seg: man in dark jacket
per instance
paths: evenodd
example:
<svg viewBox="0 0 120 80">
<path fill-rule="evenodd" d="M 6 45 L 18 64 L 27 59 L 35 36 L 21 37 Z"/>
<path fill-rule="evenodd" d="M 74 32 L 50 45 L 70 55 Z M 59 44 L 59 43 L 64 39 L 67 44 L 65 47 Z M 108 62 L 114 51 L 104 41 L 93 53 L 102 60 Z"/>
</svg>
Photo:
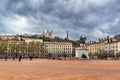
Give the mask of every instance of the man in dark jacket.
<svg viewBox="0 0 120 80">
<path fill-rule="evenodd" d="M 19 63 L 21 61 L 22 57 L 22 55 L 20 55 L 19 58 Z"/>
<path fill-rule="evenodd" d="M 30 55 L 29 59 L 30 57 L 30 61 L 32 61 L 32 55 Z"/>
</svg>

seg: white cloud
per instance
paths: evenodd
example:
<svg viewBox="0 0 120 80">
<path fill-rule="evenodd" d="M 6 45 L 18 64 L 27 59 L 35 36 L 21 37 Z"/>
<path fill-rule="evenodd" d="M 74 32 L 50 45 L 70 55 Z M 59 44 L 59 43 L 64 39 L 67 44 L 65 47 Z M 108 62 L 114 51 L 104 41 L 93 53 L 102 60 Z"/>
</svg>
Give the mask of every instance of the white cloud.
<svg viewBox="0 0 120 80">
<path fill-rule="evenodd" d="M 6 6 L 7 0 L 0 0 L 0 10 L 3 11 L 4 11 L 5 7 L 3 6 Z"/>
<path fill-rule="evenodd" d="M 108 36 L 108 34 L 103 32 L 99 30 L 95 30 L 90 34 L 95 38 L 102 38 Z"/>
<path fill-rule="evenodd" d="M 115 0 L 66 0 L 68 1 L 62 0 L 58 0 L 59 5 L 62 5 L 65 9 L 66 7 L 66 10 L 70 11 L 68 10 L 72 11 L 71 10 L 76 12 L 88 9 L 90 6 L 91 5 L 97 7 L 95 6 L 99 7 L 106 6 L 106 5 L 110 5 L 110 4 L 115 2 Z"/>
<path fill-rule="evenodd" d="M 42 33 L 43 28 L 53 30 L 54 34 L 57 36 L 67 37 L 66 36 L 66 30 L 69 30 L 73 39 L 77 37 L 78 39 L 80 35 L 85 35 L 90 38 L 88 39 L 95 38 L 101 38 L 107 35 L 111 35 L 110 32 L 117 33 L 119 32 L 119 27 L 120 17 L 116 16 L 119 14 L 120 9 L 119 5 L 120 3 L 114 3 L 119 0 L 17 0 L 13 1 L 7 0 L 1 0 L 0 3 L 0 13 L 0 29 L 4 28 L 4 29 L 3 33 L 5 31 L 7 31 L 9 33 L 33 33 Z M 114 29 L 118 28 L 117 29 L 117 30 Z"/>
<path fill-rule="evenodd" d="M 6 17 L 2 20 L 2 24 L 5 26 L 7 31 L 9 32 L 20 33 L 20 34 L 23 33 L 29 32 L 29 28 L 30 28 L 34 27 L 31 25 L 26 17 L 17 15 L 14 15 L 14 17 Z"/>
<path fill-rule="evenodd" d="M 15 9 L 18 10 L 22 9 L 24 7 L 24 3 L 23 2 L 19 2 L 16 6 L 15 4 Z"/>
<path fill-rule="evenodd" d="M 98 28 L 105 31 L 111 31 L 109 30 L 115 28 L 115 25 L 117 27 L 119 25 L 116 25 L 120 22 L 120 18 L 116 18 L 111 21 L 106 22 L 103 24 L 99 25 L 99 27 Z"/>
<path fill-rule="evenodd" d="M 84 2 L 88 2 L 86 3 L 94 5 L 99 6 L 104 6 L 111 3 L 115 2 L 115 0 L 88 0 Z"/>
<path fill-rule="evenodd" d="M 28 6 L 34 9 L 39 9 L 40 6 L 43 5 L 45 0 L 25 0 L 28 2 L 26 3 L 30 5 Z"/>
</svg>

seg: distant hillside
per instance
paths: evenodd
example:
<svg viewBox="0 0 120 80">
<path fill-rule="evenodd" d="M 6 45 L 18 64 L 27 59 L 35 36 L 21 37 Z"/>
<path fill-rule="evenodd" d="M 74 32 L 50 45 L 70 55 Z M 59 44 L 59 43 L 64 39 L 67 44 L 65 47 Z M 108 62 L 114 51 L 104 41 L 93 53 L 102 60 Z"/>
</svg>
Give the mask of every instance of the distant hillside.
<svg viewBox="0 0 120 80">
<path fill-rule="evenodd" d="M 33 39 L 43 39 L 44 41 L 51 42 L 72 42 L 74 46 L 75 45 L 79 45 L 80 43 L 80 41 L 78 40 L 76 41 L 67 39 L 66 37 L 65 39 L 58 37 L 51 38 L 43 37 L 45 38 L 41 37 L 38 37 L 37 35 L 33 35 L 28 38 Z"/>
</svg>

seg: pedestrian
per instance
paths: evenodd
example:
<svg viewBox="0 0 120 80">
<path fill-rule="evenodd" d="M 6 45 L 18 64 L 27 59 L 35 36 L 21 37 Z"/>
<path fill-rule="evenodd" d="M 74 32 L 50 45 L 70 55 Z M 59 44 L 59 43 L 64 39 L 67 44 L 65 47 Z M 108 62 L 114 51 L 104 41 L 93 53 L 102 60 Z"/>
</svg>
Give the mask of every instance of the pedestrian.
<svg viewBox="0 0 120 80">
<path fill-rule="evenodd" d="M 30 55 L 29 59 L 30 57 L 30 61 L 32 61 L 32 55 Z"/>
<path fill-rule="evenodd" d="M 22 57 L 22 55 L 20 55 L 19 58 L 19 63 L 21 61 Z"/>
<path fill-rule="evenodd" d="M 15 56 L 13 56 L 13 62 L 15 60 Z"/>
</svg>

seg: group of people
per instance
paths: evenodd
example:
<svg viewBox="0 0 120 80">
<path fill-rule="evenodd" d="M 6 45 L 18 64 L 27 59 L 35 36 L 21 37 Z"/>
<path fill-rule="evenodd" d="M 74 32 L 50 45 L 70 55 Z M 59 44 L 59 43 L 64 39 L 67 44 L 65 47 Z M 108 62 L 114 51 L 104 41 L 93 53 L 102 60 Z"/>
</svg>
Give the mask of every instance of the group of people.
<svg viewBox="0 0 120 80">
<path fill-rule="evenodd" d="M 22 55 L 19 55 L 18 58 L 19 62 L 23 59 Z M 32 62 L 32 58 L 33 58 L 31 54 L 29 57 L 30 62 L 31 60 Z M 6 54 L 5 59 L 6 62 L 8 58 Z M 14 55 L 13 57 L 13 61 L 16 59 Z"/>
</svg>

